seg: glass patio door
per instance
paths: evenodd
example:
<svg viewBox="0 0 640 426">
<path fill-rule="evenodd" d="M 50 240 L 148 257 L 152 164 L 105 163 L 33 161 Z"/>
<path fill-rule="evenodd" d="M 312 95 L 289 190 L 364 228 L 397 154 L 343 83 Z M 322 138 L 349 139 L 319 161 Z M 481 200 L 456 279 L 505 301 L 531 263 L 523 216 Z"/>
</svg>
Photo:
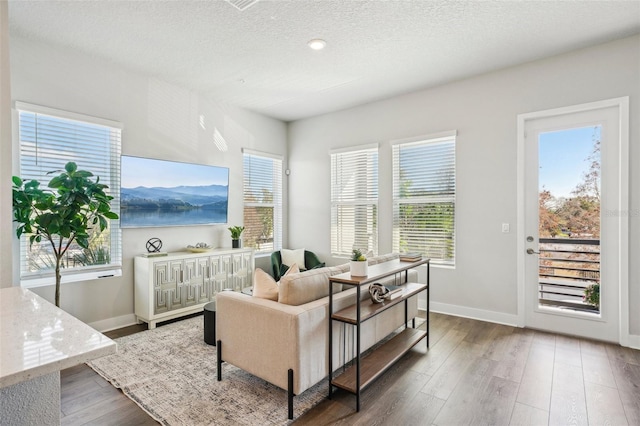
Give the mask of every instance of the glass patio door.
<svg viewBox="0 0 640 426">
<path fill-rule="evenodd" d="M 620 140 L 619 111 L 617 107 L 602 107 L 579 111 L 550 114 L 525 120 L 523 201 L 524 205 L 524 239 L 525 325 L 534 328 L 610 341 L 619 342 L 620 246 L 619 218 L 612 214 L 620 204 Z"/>
</svg>

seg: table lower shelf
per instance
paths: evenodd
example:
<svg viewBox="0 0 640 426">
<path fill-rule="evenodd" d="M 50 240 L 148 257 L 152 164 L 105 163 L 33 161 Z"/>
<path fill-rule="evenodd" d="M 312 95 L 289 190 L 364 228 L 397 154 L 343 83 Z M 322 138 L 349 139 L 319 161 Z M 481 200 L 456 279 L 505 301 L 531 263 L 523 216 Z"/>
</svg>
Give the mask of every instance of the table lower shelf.
<svg viewBox="0 0 640 426">
<path fill-rule="evenodd" d="M 410 328 L 407 328 L 378 347 L 365 357 L 361 358 L 360 378 L 360 390 L 364 389 L 414 346 L 427 336 L 427 332 L 422 330 Z M 356 379 L 356 365 L 355 363 L 331 380 L 331 385 L 338 387 L 354 394 L 357 392 Z"/>
</svg>

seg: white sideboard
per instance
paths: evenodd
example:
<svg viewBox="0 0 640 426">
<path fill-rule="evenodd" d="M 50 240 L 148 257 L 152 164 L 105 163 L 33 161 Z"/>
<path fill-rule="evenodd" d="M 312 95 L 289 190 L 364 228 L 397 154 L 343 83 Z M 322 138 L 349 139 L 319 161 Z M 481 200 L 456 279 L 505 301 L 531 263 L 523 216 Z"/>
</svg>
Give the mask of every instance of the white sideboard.
<svg viewBox="0 0 640 426">
<path fill-rule="evenodd" d="M 134 260 L 135 272 L 135 314 L 138 320 L 148 323 L 149 330 L 155 328 L 155 323 L 202 311 L 204 305 L 213 300 L 218 292 L 225 290 L 241 291 L 244 287 L 251 287 L 253 283 L 254 263 L 254 249 L 218 249 L 202 253 L 177 252 L 158 257 L 136 256 Z"/>
</svg>

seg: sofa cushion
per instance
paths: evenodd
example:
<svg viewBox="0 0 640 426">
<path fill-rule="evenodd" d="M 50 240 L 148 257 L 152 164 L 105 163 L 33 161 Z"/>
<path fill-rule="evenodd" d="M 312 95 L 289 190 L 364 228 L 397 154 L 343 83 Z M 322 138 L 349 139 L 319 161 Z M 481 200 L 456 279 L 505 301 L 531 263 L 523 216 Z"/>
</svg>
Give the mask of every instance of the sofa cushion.
<svg viewBox="0 0 640 426">
<path fill-rule="evenodd" d="M 332 268 L 335 268 L 338 272 L 335 274 L 331 274 L 334 275 L 343 273 L 351 271 L 350 270 L 350 263 L 346 263 L 344 264 L 338 265 Z"/>
<path fill-rule="evenodd" d="M 348 264 L 335 267 L 326 267 L 314 269 L 298 273 L 286 275 L 281 278 L 279 289 L 278 302 L 290 305 L 297 306 L 328 296 L 329 292 L 329 276 L 336 275 L 345 272 L 348 268 Z M 342 285 L 334 284 L 334 293 L 342 291 Z"/>
<path fill-rule="evenodd" d="M 399 258 L 399 253 L 391 253 L 387 254 L 371 257 L 368 258 L 368 263 L 369 265 L 373 265 L 385 262 Z"/>
</svg>

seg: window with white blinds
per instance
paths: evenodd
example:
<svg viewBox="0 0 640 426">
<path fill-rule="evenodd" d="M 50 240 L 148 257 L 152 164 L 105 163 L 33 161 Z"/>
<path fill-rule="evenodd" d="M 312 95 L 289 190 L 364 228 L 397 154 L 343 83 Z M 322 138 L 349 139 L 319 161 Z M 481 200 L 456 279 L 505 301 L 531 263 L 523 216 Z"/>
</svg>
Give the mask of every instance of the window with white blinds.
<svg viewBox="0 0 640 426">
<path fill-rule="evenodd" d="M 24 103 L 16 101 L 20 151 L 20 177 L 24 180 L 38 180 L 42 189 L 47 189 L 49 181 L 63 171 L 66 163 L 72 161 L 77 164 L 78 169 L 92 172 L 101 182 L 109 187 L 105 192 L 114 197 L 110 205 L 113 212 L 120 213 L 120 178 L 121 124 L 112 121 Z M 68 249 L 62 262 L 62 283 L 121 275 L 122 253 L 119 220 L 109 220 L 108 228 L 100 234 L 98 227 L 90 238 L 89 248 L 84 249 L 74 243 Z M 44 240 L 30 246 L 27 238 L 23 236 L 20 243 L 21 286 L 27 287 L 55 284 L 54 270 L 55 260 L 50 243 Z"/>
<path fill-rule="evenodd" d="M 354 247 L 365 253 L 370 250 L 377 252 L 378 236 L 378 145 L 331 152 L 331 252 L 333 256 L 344 257 L 350 256 Z"/>
<path fill-rule="evenodd" d="M 243 150 L 244 190 L 244 225 L 245 229 L 242 235 L 243 246 L 254 248 L 257 253 L 269 253 L 282 248 L 282 158 L 278 156 Z"/>
<path fill-rule="evenodd" d="M 394 143 L 393 149 L 393 250 L 400 252 L 419 252 L 432 259 L 432 263 L 455 266 L 455 197 L 456 193 L 455 152 L 455 132 L 450 132 L 444 135 L 416 141 Z"/>
</svg>

